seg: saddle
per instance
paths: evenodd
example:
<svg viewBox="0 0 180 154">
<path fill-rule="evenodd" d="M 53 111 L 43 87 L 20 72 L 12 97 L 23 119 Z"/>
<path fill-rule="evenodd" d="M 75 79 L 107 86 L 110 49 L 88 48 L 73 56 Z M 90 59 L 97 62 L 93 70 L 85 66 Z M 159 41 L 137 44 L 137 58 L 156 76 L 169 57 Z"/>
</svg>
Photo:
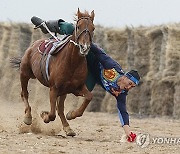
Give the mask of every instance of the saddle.
<svg viewBox="0 0 180 154">
<path fill-rule="evenodd" d="M 49 54 L 53 55 L 57 54 L 60 50 L 62 50 L 65 45 L 69 42 L 71 36 L 69 35 L 67 36 L 65 36 L 62 40 L 58 40 L 52 39 L 45 40 L 39 45 L 38 50 L 41 54 L 47 53 L 45 54 L 51 53 Z"/>
</svg>

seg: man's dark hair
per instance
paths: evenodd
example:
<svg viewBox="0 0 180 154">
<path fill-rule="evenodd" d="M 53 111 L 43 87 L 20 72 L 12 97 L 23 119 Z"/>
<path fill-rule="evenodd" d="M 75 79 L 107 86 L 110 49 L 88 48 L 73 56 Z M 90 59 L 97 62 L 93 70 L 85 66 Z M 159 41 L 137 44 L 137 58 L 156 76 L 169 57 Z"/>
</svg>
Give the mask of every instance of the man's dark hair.
<svg viewBox="0 0 180 154">
<path fill-rule="evenodd" d="M 132 70 L 128 72 L 130 74 L 138 80 L 140 80 L 140 77 L 137 71 L 136 70 Z"/>
</svg>

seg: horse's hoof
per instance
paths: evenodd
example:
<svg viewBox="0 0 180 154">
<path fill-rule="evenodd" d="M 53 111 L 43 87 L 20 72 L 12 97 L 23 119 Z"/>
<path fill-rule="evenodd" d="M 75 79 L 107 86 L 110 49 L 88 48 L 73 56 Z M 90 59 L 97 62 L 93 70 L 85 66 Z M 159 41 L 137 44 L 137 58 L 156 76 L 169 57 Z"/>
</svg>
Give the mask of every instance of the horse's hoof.
<svg viewBox="0 0 180 154">
<path fill-rule="evenodd" d="M 45 123 L 49 123 L 50 122 L 49 115 L 48 117 L 49 112 L 47 111 L 42 111 L 40 115 L 43 120 Z"/>
<path fill-rule="evenodd" d="M 77 135 L 76 134 L 73 130 L 70 131 L 65 134 L 68 136 L 69 136 L 73 137 Z"/>
<path fill-rule="evenodd" d="M 72 114 L 73 110 L 72 110 L 70 111 L 66 114 L 66 118 L 67 120 L 71 120 L 75 118 L 72 118 Z"/>
<path fill-rule="evenodd" d="M 72 136 L 72 137 L 76 136 L 76 133 L 68 126 L 63 128 L 67 136 Z"/>
<path fill-rule="evenodd" d="M 31 125 L 32 123 L 32 116 L 29 117 L 25 116 L 23 122 L 27 125 Z"/>
</svg>

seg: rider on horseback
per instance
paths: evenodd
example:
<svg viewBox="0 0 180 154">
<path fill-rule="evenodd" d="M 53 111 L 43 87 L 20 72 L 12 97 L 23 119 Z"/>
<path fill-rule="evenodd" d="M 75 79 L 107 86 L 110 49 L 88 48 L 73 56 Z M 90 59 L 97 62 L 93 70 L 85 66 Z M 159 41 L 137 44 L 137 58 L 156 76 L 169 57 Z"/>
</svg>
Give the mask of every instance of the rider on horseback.
<svg viewBox="0 0 180 154">
<path fill-rule="evenodd" d="M 125 73 L 124 72 L 119 64 L 106 54 L 103 49 L 99 48 L 98 46 L 93 43 L 92 43 L 89 54 L 87 55 L 88 73 L 86 84 L 89 91 L 92 91 L 96 83 L 102 86 L 103 90 L 104 89 L 115 97 L 117 101 L 118 114 L 119 114 L 120 121 L 128 138 L 128 142 L 129 140 L 131 142 L 135 140 L 136 135 L 134 134 L 130 131 L 129 122 L 129 116 L 126 109 L 126 98 L 128 91 L 134 87 L 139 84 L 140 77 L 137 71 L 133 70 L 130 71 Z M 48 21 L 46 22 L 36 17 L 32 17 L 31 21 L 36 27 L 37 28 L 41 28 L 42 32 L 45 33 L 50 33 L 55 39 L 59 39 L 57 37 L 57 33 L 61 35 L 71 35 L 75 29 L 73 24 L 66 22 L 65 21 L 61 19 L 53 21 Z M 55 34 L 54 36 L 52 33 L 53 31 Z"/>
</svg>

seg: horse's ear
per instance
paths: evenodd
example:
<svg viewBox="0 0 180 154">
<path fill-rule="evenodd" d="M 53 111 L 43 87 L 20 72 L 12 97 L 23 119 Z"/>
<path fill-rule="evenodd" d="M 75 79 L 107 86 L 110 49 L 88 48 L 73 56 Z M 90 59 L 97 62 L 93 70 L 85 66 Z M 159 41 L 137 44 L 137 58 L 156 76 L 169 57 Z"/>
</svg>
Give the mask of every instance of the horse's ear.
<svg viewBox="0 0 180 154">
<path fill-rule="evenodd" d="M 77 13 L 78 19 L 82 17 L 82 12 L 81 14 L 79 7 Z"/>
<path fill-rule="evenodd" d="M 91 19 L 93 22 L 94 19 L 94 15 L 95 17 L 94 9 L 91 13 Z"/>
</svg>

